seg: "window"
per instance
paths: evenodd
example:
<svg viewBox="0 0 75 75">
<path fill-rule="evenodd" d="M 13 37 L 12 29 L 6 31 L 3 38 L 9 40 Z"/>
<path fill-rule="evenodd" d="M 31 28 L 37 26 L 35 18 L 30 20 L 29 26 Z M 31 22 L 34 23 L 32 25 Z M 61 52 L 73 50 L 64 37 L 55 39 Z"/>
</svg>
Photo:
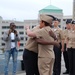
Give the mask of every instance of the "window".
<svg viewBox="0 0 75 75">
<path fill-rule="evenodd" d="M 5 46 L 5 43 L 2 43 L 2 46 Z"/>
<path fill-rule="evenodd" d="M 4 34 L 4 32 L 1 33 Z"/>
<path fill-rule="evenodd" d="M 6 29 L 6 26 L 2 26 L 2 29 Z"/>
<path fill-rule="evenodd" d="M 9 26 L 5 27 L 8 29 L 11 27 Z"/>
<path fill-rule="evenodd" d="M 19 51 L 23 51 L 23 49 L 19 49 Z"/>
<path fill-rule="evenodd" d="M 61 28 L 61 25 L 59 25 L 59 28 Z"/>
<path fill-rule="evenodd" d="M 20 43 L 20 46 L 24 46 L 24 44 L 22 43 Z"/>
<path fill-rule="evenodd" d="M 3 36 L 1 39 L 3 40 Z"/>
<path fill-rule="evenodd" d="M 20 27 L 16 26 L 16 30 L 17 29 Z"/>
<path fill-rule="evenodd" d="M 25 27 L 23 26 L 19 26 L 19 29 L 23 29 Z"/>
<path fill-rule="evenodd" d="M 24 40 L 24 37 L 21 37 L 21 40 Z"/>
<path fill-rule="evenodd" d="M 2 21 L 2 23 L 5 23 L 5 21 Z"/>
<path fill-rule="evenodd" d="M 2 23 L 8 23 L 8 21 L 2 21 Z"/>
<path fill-rule="evenodd" d="M 2 29 L 9 29 L 11 27 L 9 26 L 2 26 Z"/>
<path fill-rule="evenodd" d="M 26 40 L 27 42 L 27 37 L 25 38 Z"/>
<path fill-rule="evenodd" d="M 16 26 L 16 29 L 23 29 L 25 27 L 23 26 Z"/>
<path fill-rule="evenodd" d="M 24 32 L 19 32 L 19 34 L 24 34 Z"/>
<path fill-rule="evenodd" d="M 34 28 L 34 26 L 31 27 Z"/>
<path fill-rule="evenodd" d="M 63 19 L 63 21 L 66 21 L 66 19 Z"/>
</svg>

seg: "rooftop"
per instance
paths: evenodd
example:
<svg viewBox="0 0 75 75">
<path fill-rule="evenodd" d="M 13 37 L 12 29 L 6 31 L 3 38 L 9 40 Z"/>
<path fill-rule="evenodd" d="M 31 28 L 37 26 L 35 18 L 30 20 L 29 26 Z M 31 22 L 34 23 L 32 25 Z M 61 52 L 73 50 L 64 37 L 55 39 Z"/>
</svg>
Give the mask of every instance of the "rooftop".
<svg viewBox="0 0 75 75">
<path fill-rule="evenodd" d="M 52 5 L 48 5 L 48 6 L 40 10 L 39 13 L 44 13 L 49 12 L 58 13 L 62 13 L 62 9 L 61 9 L 57 7 Z"/>
</svg>

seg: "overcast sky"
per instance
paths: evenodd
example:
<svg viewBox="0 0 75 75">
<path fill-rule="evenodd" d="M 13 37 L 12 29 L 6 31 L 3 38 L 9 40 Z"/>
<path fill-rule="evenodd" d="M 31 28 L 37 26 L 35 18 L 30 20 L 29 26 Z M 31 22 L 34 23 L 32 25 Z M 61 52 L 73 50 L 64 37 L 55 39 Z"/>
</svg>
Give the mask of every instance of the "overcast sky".
<svg viewBox="0 0 75 75">
<path fill-rule="evenodd" d="M 65 15 L 72 15 L 73 5 L 73 0 L 0 0 L 0 16 L 2 16 L 4 20 L 10 20 L 15 19 L 21 21 L 28 19 L 37 19 L 38 17 L 39 10 L 40 10 L 49 5 L 50 5 L 50 4 L 62 9 L 63 9 L 64 16 Z"/>
</svg>

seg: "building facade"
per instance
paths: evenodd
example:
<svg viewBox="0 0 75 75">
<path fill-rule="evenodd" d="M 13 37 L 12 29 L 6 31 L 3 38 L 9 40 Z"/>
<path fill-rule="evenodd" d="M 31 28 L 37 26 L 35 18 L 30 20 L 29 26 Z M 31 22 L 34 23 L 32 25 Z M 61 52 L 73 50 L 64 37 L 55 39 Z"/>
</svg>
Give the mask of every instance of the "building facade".
<svg viewBox="0 0 75 75">
<path fill-rule="evenodd" d="M 39 24 L 39 20 L 38 22 L 39 18 L 39 16 L 42 14 L 52 15 L 58 18 L 58 20 L 59 18 L 61 22 L 60 23 L 59 27 L 62 27 L 60 28 L 65 29 L 66 23 L 65 25 L 66 19 L 68 19 L 72 20 L 72 16 L 63 16 L 63 12 L 62 9 L 59 8 L 52 5 L 50 5 L 40 10 L 38 15 L 38 19 L 36 20 L 24 20 L 23 22 L 19 21 L 11 20 L 3 20 L 3 19 L 0 15 L 0 46 L 1 50 L 3 47 L 4 49 L 5 43 L 3 40 L 3 35 L 5 31 L 9 30 L 9 25 L 12 21 L 13 22 L 16 24 L 16 29 L 18 32 L 21 39 L 20 41 L 20 45 L 19 50 L 23 50 L 25 46 L 28 36 L 26 34 L 25 26 L 29 25 L 30 26 L 30 30 L 31 29 L 35 26 Z M 74 9 L 75 9 L 75 8 L 74 7 Z M 74 0 L 74 1 L 75 1 L 75 0 Z"/>
<path fill-rule="evenodd" d="M 30 30 L 31 29 L 37 25 L 39 24 L 38 20 L 24 20 L 23 22 L 10 20 L 3 20 L 1 16 L 0 18 L 0 48 L 4 48 L 5 44 L 5 42 L 3 40 L 3 35 L 5 31 L 9 30 L 9 25 L 12 21 L 13 22 L 16 24 L 16 29 L 18 32 L 21 40 L 20 41 L 20 45 L 19 50 L 23 50 L 25 46 L 28 36 L 26 34 L 25 26 L 29 25 L 30 26 Z M 72 20 L 72 16 L 64 16 L 62 22 L 63 20 L 62 24 L 65 28 L 66 24 L 65 23 L 66 21 L 66 19 L 68 19 Z"/>
<path fill-rule="evenodd" d="M 24 22 L 17 21 L 9 20 L 3 20 L 1 17 L 0 22 L 0 49 L 1 49 L 5 47 L 5 42 L 3 40 L 3 35 L 5 31 L 9 30 L 10 23 L 13 22 L 16 24 L 16 29 L 18 32 L 19 36 L 21 40 L 20 41 L 20 45 L 19 50 L 23 50 L 25 46 L 27 39 L 28 35 L 27 37 L 25 27 L 27 25 L 31 26 L 30 27 L 31 30 L 34 26 L 38 25 L 38 20 L 24 20 Z"/>
<path fill-rule="evenodd" d="M 39 11 L 39 15 L 44 14 L 52 15 L 58 18 L 59 20 L 60 18 L 60 23 L 59 28 L 60 26 L 63 30 L 64 28 L 64 26 L 62 20 L 63 22 L 63 10 L 57 7 L 52 5 L 48 5 L 48 6 L 44 8 Z"/>
</svg>

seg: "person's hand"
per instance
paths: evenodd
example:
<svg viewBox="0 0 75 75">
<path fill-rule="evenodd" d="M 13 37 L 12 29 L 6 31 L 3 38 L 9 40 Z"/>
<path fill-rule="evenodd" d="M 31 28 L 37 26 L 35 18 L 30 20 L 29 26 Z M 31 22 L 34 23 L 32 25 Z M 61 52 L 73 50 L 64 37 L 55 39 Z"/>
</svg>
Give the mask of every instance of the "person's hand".
<svg viewBox="0 0 75 75">
<path fill-rule="evenodd" d="M 17 34 L 17 32 L 18 31 L 14 30 L 14 33 Z"/>
<path fill-rule="evenodd" d="M 17 37 L 18 35 L 18 34 L 16 30 L 14 30 L 14 33 Z"/>
<path fill-rule="evenodd" d="M 12 31 L 13 30 L 9 30 L 8 33 L 8 37 Z"/>
<path fill-rule="evenodd" d="M 61 48 L 61 51 L 64 52 L 64 48 Z"/>
<path fill-rule="evenodd" d="M 50 30 L 49 33 L 50 36 L 54 38 L 54 40 L 57 40 L 56 36 L 52 30 Z"/>
<path fill-rule="evenodd" d="M 26 26 L 25 27 L 26 30 L 30 28 L 28 25 Z"/>
</svg>

